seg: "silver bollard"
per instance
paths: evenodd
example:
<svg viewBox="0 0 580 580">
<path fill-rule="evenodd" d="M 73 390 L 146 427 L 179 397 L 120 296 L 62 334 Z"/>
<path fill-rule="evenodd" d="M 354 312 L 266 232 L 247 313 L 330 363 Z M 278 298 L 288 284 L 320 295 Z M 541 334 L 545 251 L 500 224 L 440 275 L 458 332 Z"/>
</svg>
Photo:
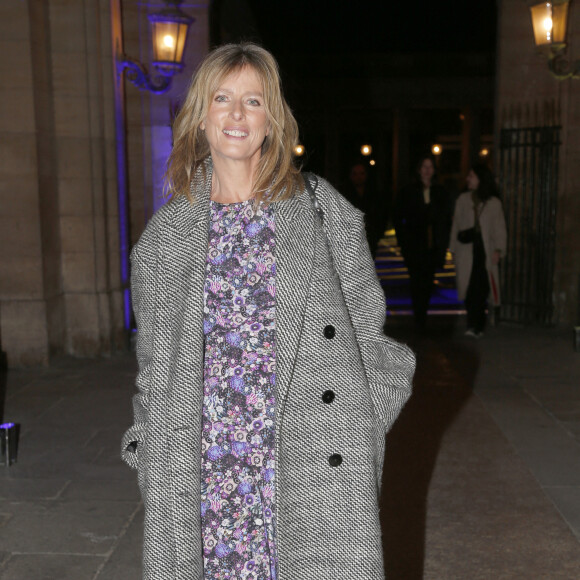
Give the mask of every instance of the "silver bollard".
<svg viewBox="0 0 580 580">
<path fill-rule="evenodd" d="M 0 464 L 8 467 L 17 461 L 18 443 L 19 440 L 20 424 L 14 423 L 4 423 L 0 425 Z"/>
</svg>

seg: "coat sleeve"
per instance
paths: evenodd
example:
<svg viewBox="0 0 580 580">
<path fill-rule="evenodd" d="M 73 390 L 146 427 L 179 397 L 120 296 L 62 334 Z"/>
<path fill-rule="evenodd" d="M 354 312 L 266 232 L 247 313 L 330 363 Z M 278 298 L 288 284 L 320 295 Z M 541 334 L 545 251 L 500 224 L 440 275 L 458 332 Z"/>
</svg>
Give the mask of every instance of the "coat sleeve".
<svg viewBox="0 0 580 580">
<path fill-rule="evenodd" d="M 148 397 L 152 379 L 151 374 L 153 354 L 153 338 L 155 307 L 154 301 L 155 291 L 155 279 L 154 268 L 141 258 L 137 245 L 131 253 L 131 287 L 133 308 L 137 324 L 137 333 L 136 354 L 139 368 L 136 381 L 138 391 L 133 397 L 134 423 L 125 433 L 122 439 L 121 450 L 122 459 L 132 468 L 137 468 L 139 461 L 139 457 L 143 449 L 148 418 Z"/>
<path fill-rule="evenodd" d="M 353 325 L 376 412 L 384 423 L 387 430 L 391 427 L 411 393 L 415 364 L 415 357 L 412 351 L 406 346 L 397 342 L 383 334 L 386 312 L 385 297 L 377 276 L 366 238 L 362 216 L 358 214 L 354 219 L 347 231 L 334 232 L 333 241 L 335 248 L 333 255 L 338 271 L 345 302 Z"/>
</svg>

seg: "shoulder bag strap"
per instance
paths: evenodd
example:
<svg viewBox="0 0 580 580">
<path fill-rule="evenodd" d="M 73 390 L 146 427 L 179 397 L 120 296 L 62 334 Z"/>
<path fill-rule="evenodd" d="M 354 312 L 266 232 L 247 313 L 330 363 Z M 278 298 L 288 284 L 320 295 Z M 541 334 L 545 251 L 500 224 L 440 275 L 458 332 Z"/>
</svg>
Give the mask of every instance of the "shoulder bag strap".
<svg viewBox="0 0 580 580">
<path fill-rule="evenodd" d="M 318 180 L 316 175 L 307 171 L 302 173 L 306 189 L 308 192 L 313 206 L 321 222 L 324 223 L 324 213 L 317 197 L 316 196 L 316 188 L 318 184 Z"/>
<path fill-rule="evenodd" d="M 329 238 L 329 231 L 327 231 L 327 224 L 325 224 L 324 216 L 324 212 L 316 195 L 316 188 L 318 184 L 318 180 L 315 174 L 308 172 L 303 172 L 302 174 L 304 181 L 306 190 L 308 191 L 313 207 L 320 221 L 325 240 L 326 245 L 328 249 L 328 254 L 332 264 L 332 266 L 340 279 L 341 279 L 337 261 L 333 251 L 333 248 Z"/>
</svg>

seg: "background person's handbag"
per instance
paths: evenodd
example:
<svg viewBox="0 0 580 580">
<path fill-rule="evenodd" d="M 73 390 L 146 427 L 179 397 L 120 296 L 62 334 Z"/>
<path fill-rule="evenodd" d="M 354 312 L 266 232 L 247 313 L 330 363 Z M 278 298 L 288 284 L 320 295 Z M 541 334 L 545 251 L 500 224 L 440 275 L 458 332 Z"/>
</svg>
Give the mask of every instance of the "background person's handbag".
<svg viewBox="0 0 580 580">
<path fill-rule="evenodd" d="M 475 227 L 471 227 L 457 232 L 457 240 L 461 243 L 466 244 L 473 243 L 475 239 Z"/>
</svg>

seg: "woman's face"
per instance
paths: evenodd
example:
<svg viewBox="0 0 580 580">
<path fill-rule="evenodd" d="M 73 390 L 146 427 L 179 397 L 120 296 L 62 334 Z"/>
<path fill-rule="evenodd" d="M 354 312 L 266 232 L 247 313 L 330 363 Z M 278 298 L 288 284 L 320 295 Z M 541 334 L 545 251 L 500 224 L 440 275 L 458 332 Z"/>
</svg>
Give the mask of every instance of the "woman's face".
<svg viewBox="0 0 580 580">
<path fill-rule="evenodd" d="M 258 75 L 253 68 L 247 66 L 233 72 L 225 78 L 213 96 L 207 115 L 200 127 L 205 132 L 213 158 L 220 157 L 228 160 L 247 163 L 254 165 L 260 159 L 262 143 L 269 132 L 267 116 L 264 104 L 262 85 Z"/>
<path fill-rule="evenodd" d="M 471 169 L 466 178 L 468 190 L 475 191 L 479 186 L 480 181 L 476 174 L 473 170 L 472 171 Z"/>
<path fill-rule="evenodd" d="M 429 159 L 425 159 L 422 163 L 419 170 L 420 177 L 422 182 L 426 185 L 430 185 L 432 179 L 435 171 L 432 161 Z"/>
</svg>

